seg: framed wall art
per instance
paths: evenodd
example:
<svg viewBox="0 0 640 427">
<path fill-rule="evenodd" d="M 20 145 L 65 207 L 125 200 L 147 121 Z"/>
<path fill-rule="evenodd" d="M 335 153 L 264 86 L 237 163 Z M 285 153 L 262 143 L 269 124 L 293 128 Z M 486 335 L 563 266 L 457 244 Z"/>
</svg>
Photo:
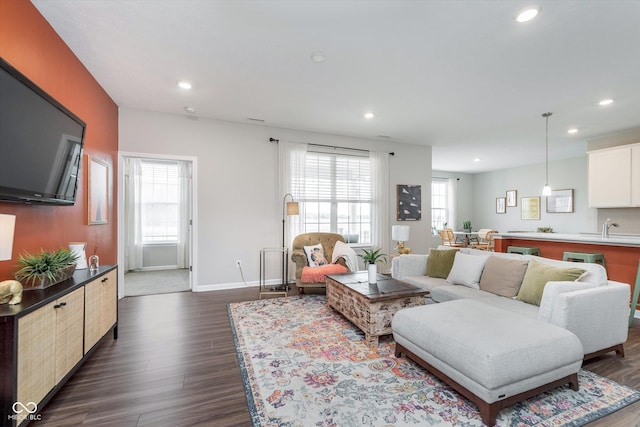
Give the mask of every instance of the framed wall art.
<svg viewBox="0 0 640 427">
<path fill-rule="evenodd" d="M 107 224 L 108 222 L 109 190 L 108 186 L 109 182 L 109 167 L 107 163 L 97 158 L 90 156 L 88 160 L 88 225 Z"/>
<path fill-rule="evenodd" d="M 506 207 L 516 207 L 517 205 L 517 190 L 510 190 L 506 191 Z"/>
<path fill-rule="evenodd" d="M 504 197 L 500 197 L 496 198 L 496 213 L 499 214 L 505 214 L 506 212 L 506 198 Z"/>
<path fill-rule="evenodd" d="M 416 221 L 421 219 L 421 185 L 397 185 L 397 220 L 400 221 L 410 221 L 408 220 Z"/>
<path fill-rule="evenodd" d="M 540 220 L 540 197 L 522 197 L 521 200 L 521 219 L 526 220 Z"/>
<path fill-rule="evenodd" d="M 552 190 L 552 194 L 546 198 L 546 211 L 549 213 L 571 213 L 574 211 L 573 194 L 573 189 L 566 189 L 562 190 Z"/>
</svg>

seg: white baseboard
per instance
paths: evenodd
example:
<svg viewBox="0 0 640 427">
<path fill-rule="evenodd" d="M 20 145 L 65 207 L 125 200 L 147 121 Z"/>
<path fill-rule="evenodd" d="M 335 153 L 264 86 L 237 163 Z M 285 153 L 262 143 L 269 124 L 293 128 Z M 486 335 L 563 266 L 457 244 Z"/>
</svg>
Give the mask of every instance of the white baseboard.
<svg viewBox="0 0 640 427">
<path fill-rule="evenodd" d="M 172 270 L 179 269 L 178 265 L 173 265 L 171 266 L 159 266 L 147 267 L 143 267 L 139 270 L 137 271 L 155 271 L 168 270 Z"/>
<path fill-rule="evenodd" d="M 201 285 L 193 288 L 193 292 L 203 292 L 229 289 L 248 288 L 259 288 L 259 281 L 252 281 L 250 282 L 240 282 L 219 284 Z M 266 286 L 280 285 L 282 281 L 279 279 L 272 279 L 265 282 Z M 290 286 L 295 286 L 295 283 L 291 283 Z"/>
</svg>

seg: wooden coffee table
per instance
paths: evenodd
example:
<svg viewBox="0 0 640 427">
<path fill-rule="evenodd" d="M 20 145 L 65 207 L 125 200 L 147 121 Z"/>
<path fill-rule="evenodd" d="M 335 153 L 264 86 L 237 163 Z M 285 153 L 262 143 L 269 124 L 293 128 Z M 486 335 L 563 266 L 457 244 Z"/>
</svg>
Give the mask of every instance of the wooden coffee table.
<svg viewBox="0 0 640 427">
<path fill-rule="evenodd" d="M 376 284 L 368 284 L 368 272 L 362 272 L 328 275 L 326 277 L 326 304 L 332 307 L 353 323 L 365 333 L 365 340 L 372 346 L 377 346 L 379 336 L 392 334 L 391 323 L 393 315 L 402 308 L 424 305 L 425 296 L 429 295 L 429 291 L 422 289 L 384 275 L 378 275 Z"/>
</svg>

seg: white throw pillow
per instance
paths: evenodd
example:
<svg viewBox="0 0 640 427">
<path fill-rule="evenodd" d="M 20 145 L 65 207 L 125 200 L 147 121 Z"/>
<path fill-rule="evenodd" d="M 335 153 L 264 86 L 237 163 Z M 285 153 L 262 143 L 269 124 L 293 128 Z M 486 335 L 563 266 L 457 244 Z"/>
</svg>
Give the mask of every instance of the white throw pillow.
<svg viewBox="0 0 640 427">
<path fill-rule="evenodd" d="M 323 248 L 320 242 L 318 244 L 310 246 L 304 246 L 304 250 L 307 257 L 307 262 L 310 267 L 317 267 L 329 264 L 325 256 Z"/>
<path fill-rule="evenodd" d="M 470 255 L 458 252 L 455 256 L 452 268 L 447 278 L 447 282 L 456 285 L 463 285 L 475 289 L 479 289 L 479 284 L 483 269 L 488 257 L 489 256 L 482 256 Z"/>
</svg>

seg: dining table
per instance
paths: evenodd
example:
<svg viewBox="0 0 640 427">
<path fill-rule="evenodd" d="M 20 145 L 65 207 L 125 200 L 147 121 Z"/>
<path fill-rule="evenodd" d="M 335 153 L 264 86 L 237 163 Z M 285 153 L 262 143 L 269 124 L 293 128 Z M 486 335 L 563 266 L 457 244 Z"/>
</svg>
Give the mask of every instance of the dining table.
<svg viewBox="0 0 640 427">
<path fill-rule="evenodd" d="M 475 240 L 477 242 L 478 231 L 471 231 L 461 230 L 459 231 L 455 231 L 453 232 L 456 238 L 456 242 L 458 242 L 460 237 L 464 246 L 464 247 L 468 247 L 471 241 Z"/>
</svg>

